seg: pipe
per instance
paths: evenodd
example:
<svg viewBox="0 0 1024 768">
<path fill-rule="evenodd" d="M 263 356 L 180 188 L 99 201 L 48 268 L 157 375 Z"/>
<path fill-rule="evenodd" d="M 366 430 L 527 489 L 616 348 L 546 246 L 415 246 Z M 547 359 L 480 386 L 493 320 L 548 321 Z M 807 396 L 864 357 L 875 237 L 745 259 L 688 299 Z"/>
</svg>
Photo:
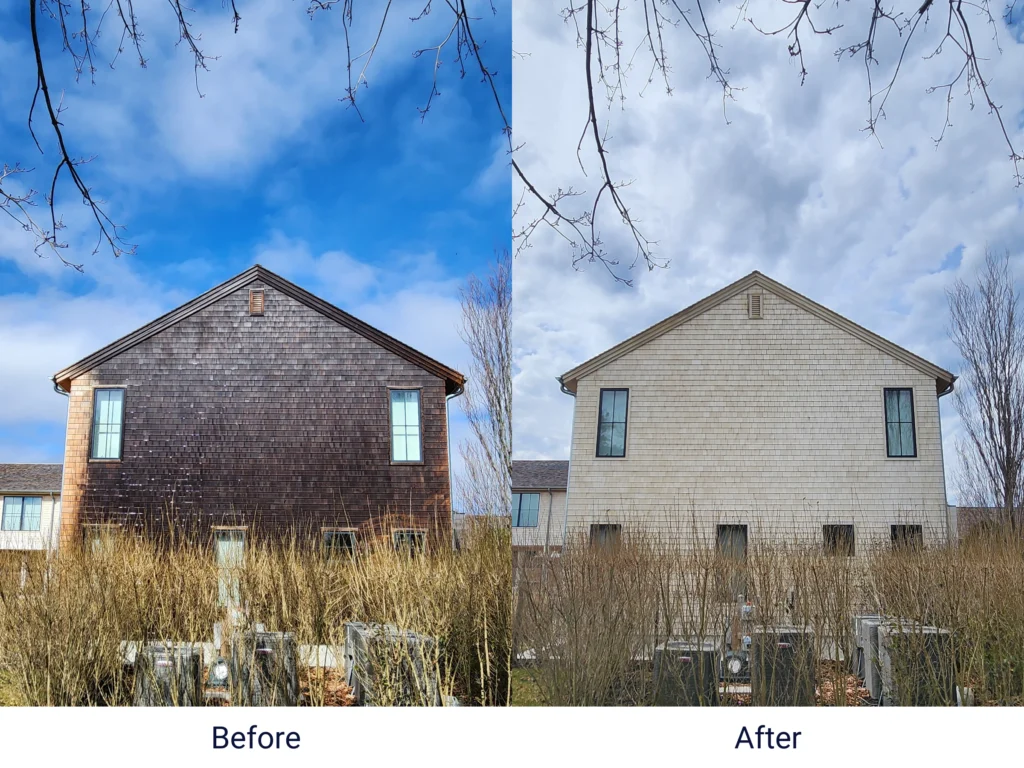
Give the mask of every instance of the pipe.
<svg viewBox="0 0 1024 768">
<path fill-rule="evenodd" d="M 465 391 L 465 384 L 457 385 L 456 390 L 445 397 L 446 417 L 446 436 L 449 471 L 449 480 L 450 502 L 449 519 L 451 531 L 451 545 L 454 550 L 456 544 L 456 534 L 454 522 L 454 499 L 455 491 L 451 449 L 450 419 L 449 402 L 457 397 L 461 396 Z"/>
</svg>

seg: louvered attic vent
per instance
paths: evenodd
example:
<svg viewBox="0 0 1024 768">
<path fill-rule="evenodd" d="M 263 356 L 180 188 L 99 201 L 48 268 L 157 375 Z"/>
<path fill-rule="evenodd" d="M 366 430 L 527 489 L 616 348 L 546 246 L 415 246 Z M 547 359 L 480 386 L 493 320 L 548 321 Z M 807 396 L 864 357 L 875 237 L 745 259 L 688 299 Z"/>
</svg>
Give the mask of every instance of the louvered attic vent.
<svg viewBox="0 0 1024 768">
<path fill-rule="evenodd" d="M 748 317 L 752 319 L 762 319 L 762 293 L 752 293 L 748 295 Z"/>
<path fill-rule="evenodd" d="M 250 290 L 249 295 L 249 311 L 250 315 L 264 315 L 264 290 L 260 289 L 258 290 Z"/>
</svg>

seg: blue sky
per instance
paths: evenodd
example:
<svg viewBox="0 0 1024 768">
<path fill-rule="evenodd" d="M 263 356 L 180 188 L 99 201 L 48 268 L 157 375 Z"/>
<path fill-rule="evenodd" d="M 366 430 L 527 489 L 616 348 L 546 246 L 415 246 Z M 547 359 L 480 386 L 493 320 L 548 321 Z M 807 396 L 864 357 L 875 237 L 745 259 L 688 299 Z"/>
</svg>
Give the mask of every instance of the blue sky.
<svg viewBox="0 0 1024 768">
<path fill-rule="evenodd" d="M 430 91 L 433 55 L 414 58 L 411 52 L 443 39 L 451 18 L 444 6 L 414 24 L 401 6 L 392 12 L 359 98 L 364 122 L 341 101 L 346 83 L 340 12 L 307 17 L 304 3 L 246 2 L 238 35 L 220 2 L 191 18 L 206 54 L 220 57 L 198 76 L 199 96 L 189 54 L 180 46 L 166 4 L 150 4 L 140 16 L 149 63 L 143 70 L 126 50 L 112 70 L 106 64 L 118 39 L 111 18 L 106 19 L 95 84 L 75 81 L 68 57 L 61 57 L 54 23 L 44 23 L 52 92 L 64 91 L 66 137 L 75 156 L 96 156 L 82 171 L 114 221 L 127 226 L 125 240 L 138 245 L 137 254 L 114 259 L 107 250 L 91 253 L 97 237 L 86 212 L 66 187 L 57 193 L 70 246 L 65 258 L 84 264 L 84 275 L 33 253 L 33 240 L 5 216 L 0 228 L 0 462 L 61 461 L 67 401 L 51 389 L 50 376 L 59 369 L 258 262 L 445 363 L 467 372 L 470 357 L 458 337 L 458 290 L 469 273 L 484 273 L 495 251 L 509 247 L 510 173 L 493 96 L 476 74 L 461 78 L 449 52 L 438 73 L 439 95 L 424 121 L 419 112 Z M 35 81 L 24 8 L 0 3 L 0 104 L 0 161 L 37 169 L 25 182 L 35 188 L 46 187 L 55 161 L 42 113 L 35 118 L 46 154 L 32 146 L 25 120 Z M 482 4 L 475 32 L 507 102 L 511 92 L 511 21 L 506 2 L 495 16 Z M 375 31 L 365 8 L 352 33 L 352 49 L 364 50 Z M 453 446 L 469 433 L 458 416 L 453 418 Z"/>
</svg>

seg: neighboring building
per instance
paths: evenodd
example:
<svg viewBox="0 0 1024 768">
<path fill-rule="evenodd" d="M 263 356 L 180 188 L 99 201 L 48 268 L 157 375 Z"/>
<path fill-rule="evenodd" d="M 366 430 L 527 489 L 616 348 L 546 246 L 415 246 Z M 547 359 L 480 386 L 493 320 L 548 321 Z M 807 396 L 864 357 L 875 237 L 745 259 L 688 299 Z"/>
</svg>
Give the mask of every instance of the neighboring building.
<svg viewBox="0 0 1024 768">
<path fill-rule="evenodd" d="M 70 395 L 63 486 L 62 538 L 100 535 L 110 525 L 161 534 L 176 525 L 205 537 L 212 530 L 226 561 L 237 556 L 249 533 L 307 532 L 331 548 L 350 549 L 371 532 L 392 531 L 397 544 L 421 545 L 430 531 L 450 546 L 452 513 L 449 469 L 447 400 L 463 392 L 464 376 L 257 265 L 53 376 L 57 388 Z"/>
<path fill-rule="evenodd" d="M 0 464 L 0 550 L 46 550 L 56 546 L 60 523 L 61 507 L 61 486 L 62 464 Z"/>
<path fill-rule="evenodd" d="M 755 271 L 727 287 L 569 371 L 560 378 L 564 390 L 575 397 L 567 512 L 567 533 L 603 539 L 619 536 L 623 526 L 636 526 L 681 544 L 703 541 L 727 551 L 745 553 L 749 541 L 815 542 L 830 551 L 862 553 L 877 543 L 947 543 L 955 538 L 955 523 L 947 512 L 938 398 L 952 391 L 955 376 Z"/>
<path fill-rule="evenodd" d="M 514 551 L 529 551 L 549 554 L 561 551 L 565 522 L 566 494 L 569 470 L 569 461 L 513 460 L 512 465 L 512 545 Z"/>
</svg>

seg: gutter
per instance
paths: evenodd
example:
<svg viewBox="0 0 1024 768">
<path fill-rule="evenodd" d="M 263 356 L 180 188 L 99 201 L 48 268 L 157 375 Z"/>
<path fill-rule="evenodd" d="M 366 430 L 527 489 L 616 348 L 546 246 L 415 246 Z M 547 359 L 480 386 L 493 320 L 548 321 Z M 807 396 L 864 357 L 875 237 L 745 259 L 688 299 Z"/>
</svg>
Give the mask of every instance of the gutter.
<svg viewBox="0 0 1024 768">
<path fill-rule="evenodd" d="M 445 396 L 446 418 L 446 435 L 448 460 L 450 500 L 449 519 L 451 534 L 451 545 L 454 550 L 456 543 L 456 532 L 454 522 L 454 497 L 455 491 L 451 447 L 450 420 L 449 402 L 465 393 L 465 379 L 463 384 L 456 385 L 456 390 L 450 394 Z"/>
</svg>

